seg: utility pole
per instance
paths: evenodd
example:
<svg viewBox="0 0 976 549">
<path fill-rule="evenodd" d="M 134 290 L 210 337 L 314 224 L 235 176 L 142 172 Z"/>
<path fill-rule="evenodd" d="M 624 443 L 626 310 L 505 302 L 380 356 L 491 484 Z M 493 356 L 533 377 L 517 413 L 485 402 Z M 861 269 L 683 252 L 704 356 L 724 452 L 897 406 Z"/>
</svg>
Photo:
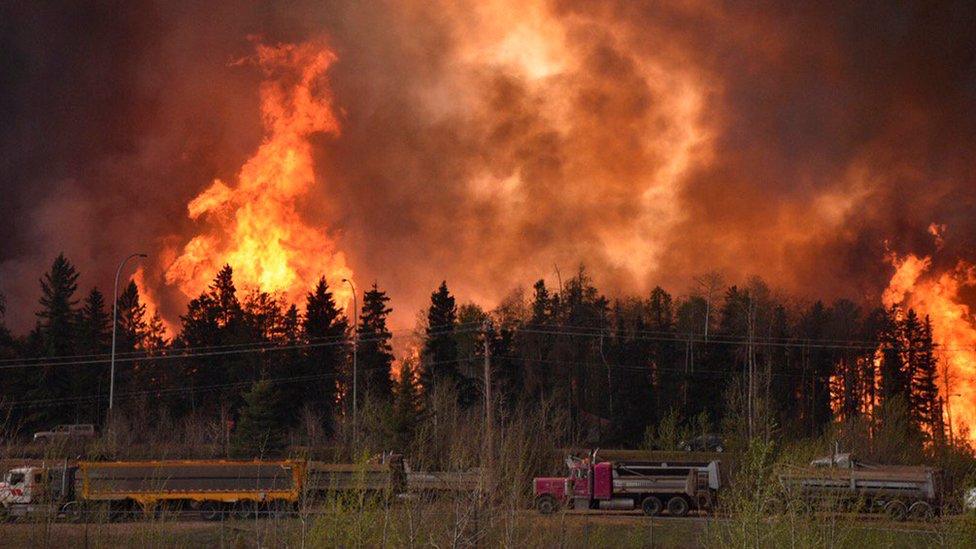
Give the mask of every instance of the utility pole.
<svg viewBox="0 0 976 549">
<path fill-rule="evenodd" d="M 114 284 L 113 299 L 112 345 L 111 346 L 110 373 L 110 381 L 108 411 L 109 419 L 112 413 L 114 402 L 115 361 L 117 333 L 117 316 L 118 284 L 121 271 L 126 263 L 131 259 L 136 257 L 143 258 L 149 257 L 144 253 L 133 253 L 122 260 L 118 266 Z"/>
<path fill-rule="evenodd" d="M 353 420 L 354 438 L 358 438 L 358 426 L 357 421 L 358 401 L 357 397 L 358 379 L 358 306 L 356 289 L 352 281 L 345 278 L 341 280 L 346 283 L 351 287 L 354 304 L 353 347 L 353 389 L 352 393 L 353 403 Z"/>
</svg>

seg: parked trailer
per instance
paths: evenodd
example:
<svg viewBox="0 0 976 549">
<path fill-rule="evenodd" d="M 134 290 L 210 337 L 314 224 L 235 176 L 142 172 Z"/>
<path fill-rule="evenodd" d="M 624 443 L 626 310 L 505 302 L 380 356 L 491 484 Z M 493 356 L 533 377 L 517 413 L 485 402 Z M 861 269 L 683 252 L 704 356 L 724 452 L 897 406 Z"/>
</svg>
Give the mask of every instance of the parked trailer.
<svg viewBox="0 0 976 549">
<path fill-rule="evenodd" d="M 805 468 L 784 468 L 777 476 L 787 498 L 796 500 L 808 508 L 842 509 L 885 513 L 894 520 L 903 520 L 910 517 L 919 520 L 928 520 L 942 511 L 942 484 L 940 470 L 924 466 L 898 466 L 866 464 L 858 461 L 848 454 L 841 454 L 834 457 L 816 460 Z"/>
<path fill-rule="evenodd" d="M 406 481 L 402 458 L 392 458 L 380 463 L 356 464 L 338 464 L 319 462 L 310 462 L 307 467 L 306 486 L 306 493 L 316 496 L 321 496 L 329 492 L 362 490 L 372 492 L 382 492 L 395 495 L 406 490 Z"/>
<path fill-rule="evenodd" d="M 716 494 L 721 485 L 718 460 L 705 462 L 689 461 L 609 461 L 597 462 L 595 452 L 589 459 L 567 458 L 567 465 L 571 474 L 567 477 L 535 478 L 534 483 L 536 507 L 542 514 L 550 514 L 561 508 L 621 510 L 641 509 L 646 515 L 659 515 L 665 508 L 672 516 L 685 516 L 691 509 L 708 510 L 713 507 Z"/>
<path fill-rule="evenodd" d="M 407 471 L 406 475 L 408 491 L 417 494 L 431 494 L 472 493 L 477 491 L 481 485 L 481 475 L 479 470 L 470 470 L 468 471 Z"/>
<path fill-rule="evenodd" d="M 242 518 L 257 513 L 280 513 L 294 507 L 301 494 L 304 477 L 304 463 L 292 461 L 264 461 L 246 462 L 201 460 L 191 461 L 108 462 L 80 462 L 77 466 L 31 467 L 12 469 L 0 487 L 0 500 L 7 515 L 15 517 L 41 514 L 73 520 L 80 520 L 90 514 L 103 515 L 108 519 L 129 515 L 158 513 L 166 509 L 195 511 L 207 519 L 215 519 L 227 513 L 233 513 Z"/>
</svg>

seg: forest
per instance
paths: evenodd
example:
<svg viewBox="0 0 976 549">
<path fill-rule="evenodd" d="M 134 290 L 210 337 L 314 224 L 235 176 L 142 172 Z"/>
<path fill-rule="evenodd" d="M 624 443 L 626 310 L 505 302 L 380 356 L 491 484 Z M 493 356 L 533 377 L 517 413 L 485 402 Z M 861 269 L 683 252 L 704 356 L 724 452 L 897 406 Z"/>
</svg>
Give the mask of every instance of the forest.
<svg viewBox="0 0 976 549">
<path fill-rule="evenodd" d="M 382 432 L 373 450 L 408 450 L 423 422 L 438 421 L 431 400 L 446 393 L 460 411 L 483 408 L 487 351 L 493 407 L 501 421 L 525 409 L 556 408 L 566 421 L 552 421 L 553 436 L 558 443 L 623 448 L 673 449 L 679 434 L 718 432 L 733 440 L 800 440 L 828 436 L 868 454 L 904 461 L 948 446 L 968 448 L 968 433 L 952 433 L 944 419 L 948 411 L 937 387 L 944 350 L 933 343 L 930 321 L 911 310 L 888 310 L 841 299 L 828 304 L 780 294 L 758 278 L 727 285 L 717 273 L 700 277 L 691 291 L 678 297 L 657 286 L 648 294 L 611 299 L 595 286 L 584 267 L 554 288 L 539 280 L 528 289 L 516 289 L 492 310 L 456 300 L 446 281 L 432 290 L 430 303 L 413 329 L 394 331 L 387 324 L 394 300 L 375 282 L 362 295 L 355 325 L 338 306 L 324 277 L 309 289 L 304 303 L 293 305 L 270 293 L 236 288 L 232 266 L 224 266 L 204 293 L 190 300 L 174 334 L 169 336 L 159 315 L 150 315 L 134 281 L 119 288 L 113 413 L 147 424 L 185 425 L 190 417 L 221 424 L 237 456 L 276 455 L 291 445 L 329 440 L 355 410 L 367 410 Z M 112 305 L 101 290 L 78 288 L 79 271 L 61 254 L 40 280 L 35 326 L 28 334 L 13 334 L 0 323 L 0 385 L 8 435 L 20 436 L 61 423 L 106 423 L 109 396 Z"/>
</svg>

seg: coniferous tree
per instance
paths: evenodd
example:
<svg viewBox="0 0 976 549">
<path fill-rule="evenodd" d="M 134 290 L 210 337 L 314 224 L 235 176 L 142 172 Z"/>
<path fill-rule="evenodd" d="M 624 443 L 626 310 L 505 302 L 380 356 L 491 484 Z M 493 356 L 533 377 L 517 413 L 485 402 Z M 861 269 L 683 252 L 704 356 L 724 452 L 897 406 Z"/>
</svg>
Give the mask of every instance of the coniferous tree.
<svg viewBox="0 0 976 549">
<path fill-rule="evenodd" d="M 556 316 L 556 301 L 547 288 L 544 281 L 540 279 L 534 285 L 529 318 L 526 325 L 518 331 L 516 344 L 523 366 L 525 387 L 529 397 L 538 400 L 551 394 L 553 385 L 551 354 L 555 343 L 555 335 L 547 332 L 552 331 Z"/>
<path fill-rule="evenodd" d="M 37 325 L 32 336 L 34 350 L 38 355 L 48 357 L 71 356 L 77 351 L 79 316 L 75 294 L 79 275 L 75 268 L 61 253 L 53 263 L 51 269 L 40 281 L 42 291 Z M 26 395 L 28 400 L 47 400 L 53 402 L 63 401 L 67 398 L 84 395 L 77 394 L 72 379 L 72 367 L 45 365 L 33 372 L 34 378 Z M 44 424 L 70 422 L 89 410 L 84 404 L 76 405 L 61 404 L 36 408 L 30 413 L 27 421 L 35 426 Z"/>
<path fill-rule="evenodd" d="M 249 333 L 233 280 L 233 270 L 226 264 L 218 273 L 206 291 L 189 302 L 186 314 L 181 317 L 181 331 L 177 341 L 177 347 L 199 348 L 218 347 L 251 343 L 248 337 Z M 237 384 L 254 380 L 253 356 L 230 354 L 187 359 L 184 366 L 183 386 L 191 389 L 179 405 L 193 409 L 203 409 L 214 412 L 219 408 L 231 411 L 240 401 L 240 391 Z M 198 394 L 195 387 L 209 387 Z"/>
<path fill-rule="evenodd" d="M 117 335 L 116 348 L 117 352 L 130 352 L 143 347 L 143 341 L 147 330 L 146 317 L 146 306 L 141 302 L 137 285 L 131 280 L 118 297 L 117 304 Z"/>
<path fill-rule="evenodd" d="M 912 392 L 918 412 L 920 427 L 930 442 L 940 444 L 944 442 L 944 425 L 942 404 L 936 382 L 937 376 L 937 361 L 935 355 L 935 345 L 932 338 L 932 326 L 930 318 L 926 316 L 923 320 L 921 330 Z"/>
<path fill-rule="evenodd" d="M 80 338 L 79 350 L 85 354 L 100 355 L 110 352 L 111 348 L 111 317 L 102 294 L 97 288 L 93 288 L 85 300 L 81 311 L 79 333 Z M 92 364 L 77 376 L 79 389 L 90 395 L 97 395 L 106 391 L 109 380 L 109 366 L 104 364 Z M 97 401 L 92 401 L 91 407 L 94 418 L 100 416 L 100 408 Z"/>
<path fill-rule="evenodd" d="M 803 342 L 800 346 L 801 384 L 800 395 L 802 406 L 800 420 L 801 431 L 811 436 L 818 434 L 833 419 L 830 404 L 830 376 L 833 371 L 833 356 L 825 343 L 831 314 L 823 302 L 817 301 L 806 311 L 799 321 L 798 334 Z"/>
<path fill-rule="evenodd" d="M 358 343 L 358 360 L 361 371 L 359 376 L 360 384 L 358 393 L 361 398 L 368 394 L 385 402 L 389 402 L 392 395 L 391 367 L 394 359 L 391 342 L 392 335 L 387 326 L 387 319 L 392 310 L 387 304 L 390 299 L 374 282 L 371 290 L 365 292 L 357 331 Z"/>
<path fill-rule="evenodd" d="M 457 309 L 454 297 L 450 294 L 445 280 L 431 296 L 431 303 L 427 316 L 426 337 L 422 356 L 424 365 L 421 375 L 421 382 L 426 392 L 432 391 L 440 384 L 457 385 L 460 381 L 460 375 L 458 371 L 458 345 L 455 335 Z"/>
<path fill-rule="evenodd" d="M 337 307 L 332 294 L 323 276 L 306 298 L 306 309 L 303 321 L 303 337 L 306 343 L 313 345 L 306 353 L 303 361 L 302 374 L 311 377 L 309 381 L 301 384 L 304 389 L 303 401 L 327 421 L 326 430 L 331 430 L 331 419 L 335 411 L 337 378 L 344 371 L 349 345 L 347 337 L 348 321 Z"/>
<path fill-rule="evenodd" d="M 391 430 L 394 437 L 394 448 L 402 452 L 409 448 L 418 424 L 422 403 L 414 367 L 411 360 L 403 360 L 395 388 Z"/>
<path fill-rule="evenodd" d="M 234 452 L 237 457 L 250 458 L 281 455 L 287 445 L 286 431 L 287 427 L 282 408 L 281 398 L 275 386 L 269 380 L 262 380 L 254 383 L 243 397 L 244 404 L 234 432 L 233 441 Z"/>
<path fill-rule="evenodd" d="M 38 332 L 42 341 L 44 356 L 69 356 L 76 350 L 78 317 L 77 301 L 74 297 L 77 287 L 78 272 L 62 253 L 55 260 L 51 269 L 41 280 L 42 295 L 40 299 L 41 309 L 37 312 L 38 322 Z"/>
<path fill-rule="evenodd" d="M 93 288 L 85 300 L 81 314 L 81 346 L 86 354 L 101 354 L 109 351 L 111 344 L 111 314 L 107 310 L 103 294 L 97 288 Z"/>
<path fill-rule="evenodd" d="M 897 310 L 893 308 L 887 312 L 884 325 L 881 330 L 880 337 L 882 349 L 882 358 L 880 366 L 880 405 L 883 406 L 887 403 L 897 398 L 902 399 L 907 406 L 905 398 L 910 390 L 910 385 L 905 376 L 905 347 L 900 324 L 897 319 Z"/>
<path fill-rule="evenodd" d="M 646 357 L 649 361 L 648 367 L 655 373 L 657 408 L 662 410 L 683 409 L 685 390 L 681 369 L 675 367 L 676 358 L 678 353 L 674 339 L 674 313 L 672 296 L 659 286 L 652 290 L 647 303 L 647 321 L 645 325 L 644 315 L 640 315 L 641 330 L 649 332 L 635 336 L 648 339 L 646 349 L 650 354 Z"/>
</svg>

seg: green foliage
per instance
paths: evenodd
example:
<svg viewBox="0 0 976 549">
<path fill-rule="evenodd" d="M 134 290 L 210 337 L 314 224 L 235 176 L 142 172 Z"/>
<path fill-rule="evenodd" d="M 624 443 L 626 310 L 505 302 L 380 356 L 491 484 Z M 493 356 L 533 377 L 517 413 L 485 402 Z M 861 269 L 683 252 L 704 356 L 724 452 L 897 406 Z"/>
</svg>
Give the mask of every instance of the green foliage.
<svg viewBox="0 0 976 549">
<path fill-rule="evenodd" d="M 358 361 L 360 372 L 359 377 L 360 381 L 359 394 L 362 399 L 367 394 L 381 400 L 389 400 L 392 395 L 391 369 L 394 360 L 393 349 L 391 343 L 392 335 L 387 325 L 387 319 L 392 310 L 387 304 L 390 300 L 386 293 L 379 290 L 375 282 L 371 289 L 364 294 L 362 308 L 357 329 L 358 343 Z"/>
<path fill-rule="evenodd" d="M 233 441 L 233 450 L 236 457 L 251 458 L 280 455 L 286 447 L 286 423 L 283 416 L 281 398 L 276 388 L 270 381 L 263 380 L 254 383 L 244 397 L 245 404 L 234 432 Z"/>
<path fill-rule="evenodd" d="M 454 297 L 450 294 L 445 280 L 431 296 L 431 304 L 427 313 L 426 335 L 422 354 L 423 368 L 421 375 L 421 382 L 426 391 L 432 391 L 441 385 L 457 386 L 461 380 L 458 370 L 458 344 L 455 334 L 457 319 L 457 309 Z"/>
<path fill-rule="evenodd" d="M 297 401 L 306 403 L 328 420 L 335 413 L 336 387 L 339 375 L 344 372 L 349 351 L 348 331 L 349 327 L 347 319 L 338 308 L 326 281 L 323 276 L 306 298 L 306 309 L 302 324 L 302 337 L 304 342 L 315 345 L 306 350 L 300 371 L 302 375 L 313 378 L 296 385 L 301 390 L 296 397 Z"/>
</svg>

